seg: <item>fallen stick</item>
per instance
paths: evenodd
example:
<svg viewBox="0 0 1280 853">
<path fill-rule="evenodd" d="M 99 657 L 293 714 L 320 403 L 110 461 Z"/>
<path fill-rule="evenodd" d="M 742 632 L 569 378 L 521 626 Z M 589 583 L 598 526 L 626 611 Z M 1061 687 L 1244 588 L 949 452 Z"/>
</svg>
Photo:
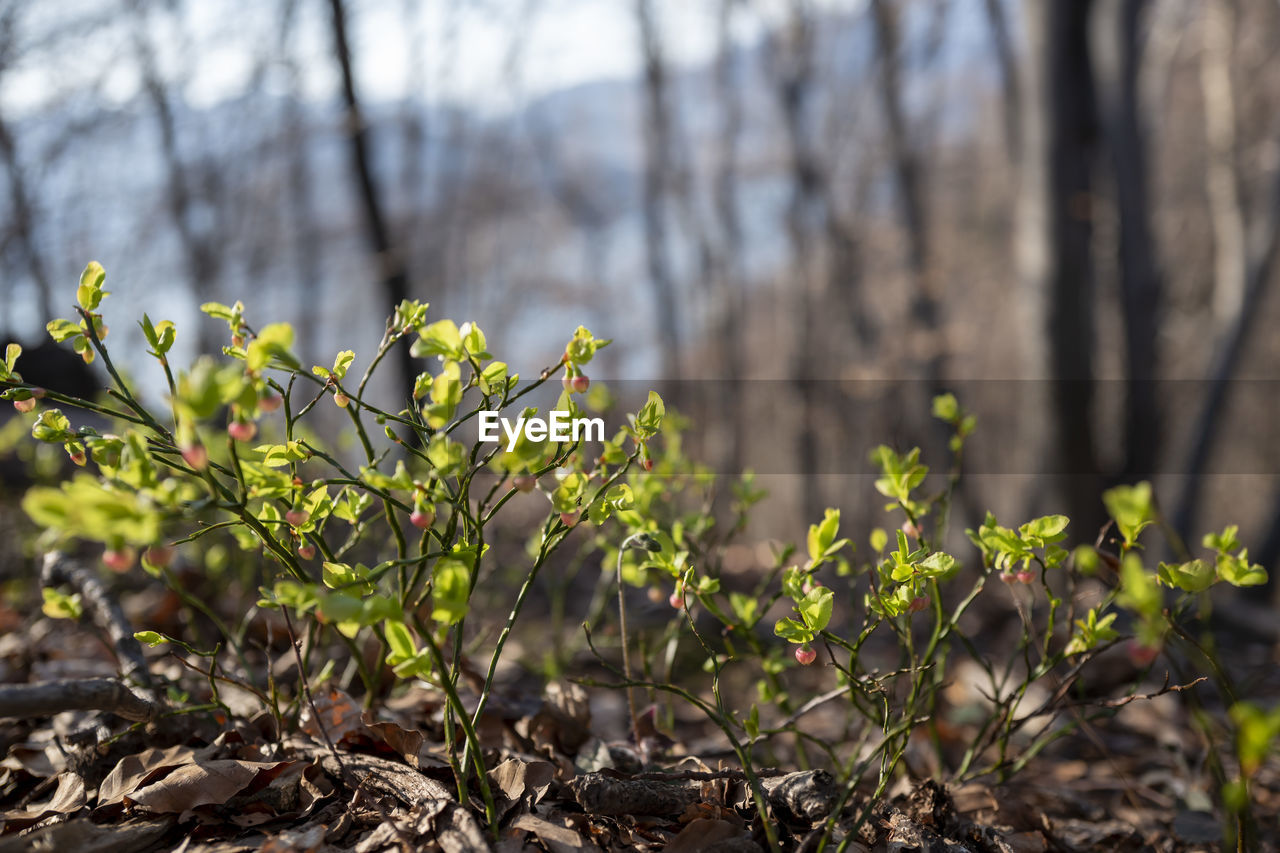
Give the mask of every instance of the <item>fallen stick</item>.
<svg viewBox="0 0 1280 853">
<path fill-rule="evenodd" d="M 161 710 L 156 704 L 141 697 L 119 680 L 108 678 L 56 680 L 34 684 L 0 685 L 0 717 L 27 718 L 49 715 L 71 710 L 93 710 L 108 711 L 131 721 L 142 722 L 153 720 Z"/>
<path fill-rule="evenodd" d="M 105 711 L 135 722 L 151 721 L 159 717 L 164 709 L 158 698 L 140 646 L 120 606 L 110 595 L 96 574 L 85 568 L 74 565 L 64 554 L 55 551 L 45 554 L 40 581 L 45 588 L 67 584 L 80 594 L 83 607 L 110 639 L 121 670 L 121 678 L 72 679 L 30 684 L 0 685 L 0 717 L 25 718 L 53 714 L 71 710 L 92 710 Z"/>
<path fill-rule="evenodd" d="M 84 609 L 110 638 L 124 679 L 135 683 L 149 691 L 153 690 L 153 684 L 141 647 L 121 607 L 109 593 L 95 572 L 74 564 L 61 552 L 53 551 L 45 555 L 41 575 L 42 587 L 52 587 L 65 584 L 74 588 L 80 595 Z"/>
</svg>

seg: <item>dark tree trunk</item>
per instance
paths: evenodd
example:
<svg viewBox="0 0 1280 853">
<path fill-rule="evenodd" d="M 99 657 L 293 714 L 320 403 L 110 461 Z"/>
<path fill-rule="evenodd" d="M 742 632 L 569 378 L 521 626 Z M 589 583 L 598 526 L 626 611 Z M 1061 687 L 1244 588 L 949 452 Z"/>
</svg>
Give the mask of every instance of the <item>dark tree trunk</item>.
<svg viewBox="0 0 1280 853">
<path fill-rule="evenodd" d="M 1092 47 L 1098 75 L 1100 111 L 1105 124 L 1119 218 L 1119 287 L 1124 326 L 1126 362 L 1125 457 L 1122 479 L 1130 482 L 1153 474 L 1160 445 L 1160 421 L 1155 382 L 1158 358 L 1157 337 L 1161 292 L 1161 279 L 1151 233 L 1145 137 L 1140 121 L 1138 82 L 1141 59 L 1139 25 L 1145 0 L 1123 0 L 1099 5 L 1095 12 Z"/>
<path fill-rule="evenodd" d="M 1021 187 L 1023 207 L 1020 253 L 1030 300 L 1045 339 L 1043 361 L 1048 380 L 1045 410 L 1051 421 L 1043 465 L 1058 478 L 1071 517 L 1080 536 L 1090 537 L 1102 521 L 1099 491 L 1101 484 L 1091 424 L 1094 394 L 1094 273 L 1092 255 L 1094 193 L 1092 170 L 1098 143 L 1094 89 L 1088 42 L 1090 0 L 1048 3 L 1030 0 L 1022 5 L 1028 33 L 1026 102 Z"/>
<path fill-rule="evenodd" d="M 358 95 L 354 75 L 344 0 L 330 0 L 334 56 L 340 70 L 348 136 L 350 164 L 357 186 L 363 210 L 367 243 L 374 260 L 382 291 L 385 312 L 389 318 L 401 302 L 409 298 L 408 274 L 402 255 L 393 243 L 386 220 L 381 196 L 376 183 L 369 147 L 369 134 Z M 399 374 L 395 379 L 395 387 L 403 389 L 407 399 L 415 370 L 408 346 L 397 346 L 393 357 Z"/>
<path fill-rule="evenodd" d="M 636 0 L 636 11 L 639 27 L 644 66 L 644 124 L 645 158 L 643 182 L 643 216 L 648 270 L 656 304 L 657 338 L 660 342 L 663 378 L 670 380 L 679 378 L 683 356 L 683 337 L 674 276 L 670 266 L 666 211 L 668 181 L 667 176 L 673 156 L 667 88 L 667 77 L 651 0 Z"/>
<path fill-rule="evenodd" d="M 919 352 L 931 392 L 941 385 L 945 347 L 940 339 L 939 301 L 930 264 L 930 239 L 924 195 L 921 157 L 908 127 L 903 100 L 903 79 L 902 50 L 897 5 L 889 0 L 872 0 L 871 8 L 879 67 L 879 94 L 886 127 L 895 183 L 899 214 L 907 248 L 907 266 L 913 285 L 911 308 L 912 319 L 925 336 L 924 352 Z"/>
</svg>

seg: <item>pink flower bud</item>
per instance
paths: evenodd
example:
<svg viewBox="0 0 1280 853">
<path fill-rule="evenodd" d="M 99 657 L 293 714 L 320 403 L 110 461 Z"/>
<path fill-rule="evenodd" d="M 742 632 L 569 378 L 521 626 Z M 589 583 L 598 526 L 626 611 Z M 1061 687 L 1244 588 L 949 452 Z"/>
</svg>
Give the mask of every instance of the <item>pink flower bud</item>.
<svg viewBox="0 0 1280 853">
<path fill-rule="evenodd" d="M 527 474 L 516 475 L 513 479 L 513 486 L 518 490 L 525 493 L 531 492 L 535 487 L 538 479 L 531 474 Z"/>
<path fill-rule="evenodd" d="M 422 509 L 418 508 L 413 511 L 410 516 L 410 522 L 416 527 L 420 529 L 427 529 L 431 527 L 435 519 L 435 514 L 433 510 L 429 509 Z"/>
<path fill-rule="evenodd" d="M 908 612 L 912 613 L 921 612 L 929 607 L 931 600 L 927 594 L 913 598 L 908 607 Z"/>
<path fill-rule="evenodd" d="M 26 399 L 14 400 L 13 405 L 16 410 L 21 413 L 28 413 L 32 411 L 36 408 L 36 399 L 33 397 Z"/>
<path fill-rule="evenodd" d="M 299 557 L 305 560 L 309 560 L 315 558 L 316 550 L 315 546 L 308 543 L 298 547 L 297 552 Z"/>
<path fill-rule="evenodd" d="M 571 528 L 575 526 L 579 522 L 580 516 L 580 511 L 575 511 L 573 512 L 564 512 L 560 513 L 560 518 L 563 524 Z"/>
<path fill-rule="evenodd" d="M 267 391 L 259 400 L 258 405 L 261 411 L 269 413 L 278 410 L 281 406 L 283 401 L 281 396 Z"/>
<path fill-rule="evenodd" d="M 102 559 L 103 564 L 112 571 L 119 573 L 127 572 L 133 564 L 136 556 L 133 548 L 123 547 L 119 549 L 110 549 L 103 552 Z"/>
<path fill-rule="evenodd" d="M 181 449 L 181 454 L 185 462 L 191 467 L 197 471 L 202 471 L 208 466 L 208 454 L 206 448 L 202 445 L 198 444 L 194 444 Z"/>
<path fill-rule="evenodd" d="M 291 509 L 285 513 L 285 520 L 294 527 L 299 527 L 307 523 L 310 518 L 310 513 L 302 509 Z"/>
<path fill-rule="evenodd" d="M 257 425 L 250 421 L 235 420 L 228 426 L 227 431 L 230 436 L 237 441 L 246 442 L 253 440 L 257 433 Z"/>
<path fill-rule="evenodd" d="M 794 654 L 798 663 L 804 666 L 810 665 L 817 659 L 817 653 L 807 644 L 797 648 Z"/>
</svg>

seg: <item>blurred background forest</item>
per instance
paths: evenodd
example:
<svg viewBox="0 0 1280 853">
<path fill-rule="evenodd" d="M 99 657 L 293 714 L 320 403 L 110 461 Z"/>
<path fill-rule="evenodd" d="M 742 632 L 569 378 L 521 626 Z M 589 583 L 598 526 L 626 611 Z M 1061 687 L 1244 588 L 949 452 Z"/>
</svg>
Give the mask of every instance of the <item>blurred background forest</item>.
<svg viewBox="0 0 1280 853">
<path fill-rule="evenodd" d="M 1280 484 L 1273 382 L 1280 359 L 1275 261 L 1280 232 L 1280 4 L 1271 0 L 208 0 L 0 0 L 0 335 L 34 347 L 47 320 L 68 313 L 72 283 L 90 258 L 106 265 L 115 349 L 143 348 L 129 328 L 142 311 L 179 323 L 178 365 L 225 343 L 218 323 L 198 318 L 200 302 L 245 300 L 254 322 L 293 321 L 302 358 L 324 364 L 342 347 L 368 357 L 391 306 L 407 295 L 432 302 L 431 317 L 478 321 L 498 355 L 528 374 L 554 361 L 577 323 L 616 341 L 592 368 L 621 393 L 656 383 L 692 421 L 689 449 L 721 473 L 754 468 L 774 495 L 761 532 L 794 537 L 829 504 L 860 520 L 880 510 L 865 452 L 877 443 L 924 444 L 935 468 L 945 469 L 943 435 L 927 416 L 930 395 L 951 389 L 981 420 L 966 463 L 965 523 L 987 506 L 1011 521 L 1066 510 L 1084 539 L 1102 522 L 1101 488 L 1150 476 L 1168 515 L 1190 543 L 1211 527 L 1238 520 L 1255 559 L 1275 568 L 1280 550 Z"/>
</svg>

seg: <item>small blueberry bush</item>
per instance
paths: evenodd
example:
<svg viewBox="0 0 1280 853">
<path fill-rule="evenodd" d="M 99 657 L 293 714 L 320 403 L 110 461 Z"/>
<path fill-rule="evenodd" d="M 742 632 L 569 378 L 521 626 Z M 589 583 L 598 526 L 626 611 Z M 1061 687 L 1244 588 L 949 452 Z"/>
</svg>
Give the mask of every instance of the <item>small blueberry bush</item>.
<svg viewBox="0 0 1280 853">
<path fill-rule="evenodd" d="M 218 646 L 211 652 L 150 629 L 137 634 L 147 644 L 169 643 L 217 662 L 222 645 L 244 662 L 243 633 L 185 588 L 176 555 L 213 572 L 247 572 L 260 588 L 259 607 L 277 611 L 315 643 L 324 635 L 347 645 L 369 706 L 397 679 L 426 681 L 447 696 L 445 736 L 461 801 L 476 784 L 492 826 L 498 817 L 475 727 L 489 700 L 503 650 L 542 571 L 557 556 L 564 567 L 550 615 L 556 639 L 545 658 L 549 676 L 572 667 L 576 648 L 563 642 L 564 588 L 589 559 L 600 558 L 601 571 L 581 641 L 619 676 L 607 684 L 621 690 L 669 694 L 696 707 L 718 727 L 740 760 L 761 815 L 768 810 L 754 767 L 787 742 L 802 765 L 833 769 L 843 793 L 826 826 L 832 840 L 862 823 L 899 773 L 933 773 L 954 781 L 1014 775 L 1054 740 L 1138 697 L 1138 676 L 1124 700 L 1076 700 L 1072 687 L 1097 657 L 1121 644 L 1139 673 L 1165 662 L 1182 683 L 1166 684 L 1204 712 L 1194 676 L 1208 674 L 1225 714 L 1196 713 L 1208 743 L 1231 743 L 1211 756 L 1229 842 L 1249 834 L 1249 785 L 1280 734 L 1280 714 L 1241 700 L 1202 627 L 1214 585 L 1253 586 L 1266 581 L 1231 528 L 1204 537 L 1202 552 L 1152 566 L 1142 540 L 1160 516 L 1149 483 L 1116 487 L 1102 497 L 1113 522 L 1090 544 L 1067 548 L 1069 519 L 1053 514 L 1005 527 L 992 514 L 968 534 L 971 552 L 943 550 L 963 450 L 977 423 L 950 394 L 935 399 L 933 415 L 951 427 L 952 470 L 931 480 L 919 451 L 877 447 L 870 455 L 888 521 L 864 537 L 842 535 L 840 511 L 831 508 L 810 527 L 802 547 L 777 546 L 769 569 L 749 588 L 735 588 L 721 571 L 728 546 L 748 532 L 751 510 L 764 496 L 749 473 L 734 485 L 727 520 L 713 511 L 719 479 L 684 455 L 681 418 L 655 394 L 594 452 L 574 442 L 518 440 L 510 449 L 461 437 L 480 412 L 510 409 L 558 375 L 563 385 L 554 408 L 578 416 L 608 394 L 585 370 L 605 341 L 579 327 L 559 362 L 526 381 L 490 354 L 486 336 L 476 324 L 427 319 L 427 304 L 402 302 L 358 379 L 353 349 L 338 352 L 330 365 L 304 366 L 292 352 L 293 330 L 286 324 L 252 325 L 244 305 L 205 304 L 202 311 L 227 325 L 228 345 L 180 369 L 168 360 L 178 329 L 143 316 L 140 329 L 167 385 L 166 406 L 149 406 L 110 361 L 101 313 L 105 272 L 91 262 L 78 283 L 76 320 L 55 320 L 47 331 L 90 362 L 100 357 L 112 384 L 99 400 L 71 398 L 22 382 L 19 348 L 11 345 L 0 368 L 0 384 L 38 442 L 61 448 L 80 471 L 59 484 L 34 486 L 22 501 L 46 548 L 97 542 L 106 571 L 127 572 L 137 563 L 219 627 Z M 528 563 L 497 633 L 466 632 L 479 582 L 492 573 L 490 548 L 515 496 L 537 490 L 548 502 L 529 539 Z M 944 694 L 962 657 L 976 664 L 984 706 L 963 749 L 946 749 Z M 393 346 L 435 363 L 413 381 L 412 404 L 395 411 L 378 407 L 365 393 L 371 377 Z M 1015 647 L 994 651 L 965 617 L 983 595 L 996 596 L 1022 627 Z M 671 607 L 668 624 L 627 634 L 625 589 L 640 587 Z M 355 442 L 346 452 L 321 440 L 308 416 L 325 404 L 345 411 Z M 846 723 L 840 739 L 814 737 L 803 726 L 806 715 L 821 706 L 838 706 Z M 465 707 L 457 687 L 477 635 L 483 643 L 478 702 Z M 615 583 L 622 669 L 599 647 L 590 627 L 611 619 Z M 673 670 L 681 649 L 706 661 L 707 689 Z M 76 597 L 45 589 L 45 613 L 74 619 L 81 611 Z M 754 703 L 726 695 L 726 675 L 737 668 L 756 684 Z M 304 673 L 314 685 L 331 678 L 335 665 L 305 661 Z M 301 709 L 297 699 L 282 712 L 273 688 L 259 694 L 280 721 Z M 936 755 L 925 770 L 908 754 L 913 743 L 931 744 Z M 76 423 L 62 409 L 91 414 L 113 431 Z M 777 828 L 765 819 L 763 830 L 777 848 Z M 371 643 L 380 651 L 372 663 L 360 652 Z M 227 545 L 262 559 L 229 556 Z"/>
</svg>

